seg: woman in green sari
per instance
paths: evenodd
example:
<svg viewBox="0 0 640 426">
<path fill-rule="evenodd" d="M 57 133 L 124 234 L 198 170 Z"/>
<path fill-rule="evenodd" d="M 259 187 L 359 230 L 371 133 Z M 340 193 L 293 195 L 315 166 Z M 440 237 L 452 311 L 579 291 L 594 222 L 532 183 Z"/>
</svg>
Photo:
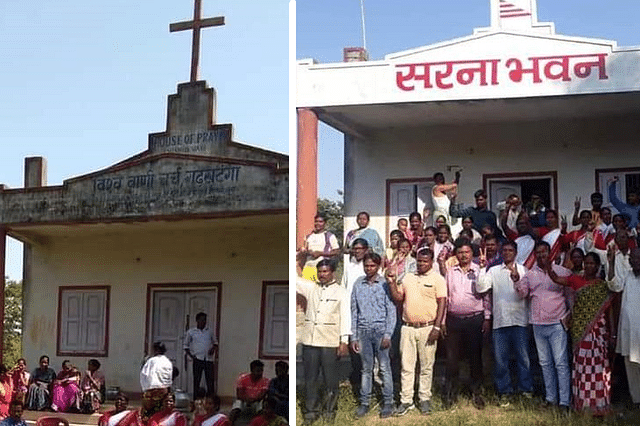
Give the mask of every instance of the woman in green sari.
<svg viewBox="0 0 640 426">
<path fill-rule="evenodd" d="M 600 269 L 600 258 L 596 253 L 590 252 L 584 256 L 583 270 L 584 275 L 575 274 L 565 278 L 556 276 L 552 271 L 551 278 L 557 283 L 571 287 L 575 292 L 575 301 L 572 311 L 571 335 L 573 344 L 572 388 L 573 408 L 577 411 L 587 411 L 596 416 L 601 416 L 609 413 L 611 397 L 611 369 L 609 351 L 612 333 L 609 318 L 609 313 L 613 296 L 609 290 L 605 281 L 597 276 Z"/>
</svg>

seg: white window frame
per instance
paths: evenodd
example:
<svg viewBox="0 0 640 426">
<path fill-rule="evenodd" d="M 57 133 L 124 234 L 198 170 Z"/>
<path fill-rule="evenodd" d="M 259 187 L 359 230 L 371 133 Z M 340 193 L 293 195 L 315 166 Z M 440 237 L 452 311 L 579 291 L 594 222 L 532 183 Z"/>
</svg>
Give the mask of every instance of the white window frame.
<svg viewBox="0 0 640 426">
<path fill-rule="evenodd" d="M 57 356 L 98 356 L 103 357 L 108 356 L 110 286 L 61 286 L 59 290 Z M 97 324 L 99 331 L 97 343 L 93 345 L 88 342 L 88 329 L 92 322 Z M 73 298 L 80 298 L 77 317 L 69 317 L 68 312 L 69 301 Z M 100 310 L 94 318 L 90 318 L 89 307 L 90 299 L 98 297 L 98 309 Z M 78 343 L 73 345 L 69 343 L 69 331 L 72 322 L 76 322 L 76 334 L 75 339 Z"/>
<path fill-rule="evenodd" d="M 262 293 L 260 330 L 259 355 L 260 359 L 280 359 L 284 360 L 288 359 L 289 353 L 289 286 L 287 281 L 265 281 L 263 284 Z M 280 332 L 284 333 L 282 345 L 277 345 L 273 338 L 273 334 L 277 325 Z M 275 306 L 276 300 L 280 300 L 284 305 L 280 307 Z"/>
</svg>

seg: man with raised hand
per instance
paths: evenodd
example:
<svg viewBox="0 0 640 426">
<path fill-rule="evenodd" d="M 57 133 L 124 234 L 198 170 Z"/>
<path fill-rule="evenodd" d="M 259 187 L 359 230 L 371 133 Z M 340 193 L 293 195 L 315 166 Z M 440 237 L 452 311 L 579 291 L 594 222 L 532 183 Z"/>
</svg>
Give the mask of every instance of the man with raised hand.
<svg viewBox="0 0 640 426">
<path fill-rule="evenodd" d="M 326 258 L 317 263 L 317 282 L 310 281 L 300 277 L 296 281 L 296 291 L 307 299 L 307 307 L 301 333 L 302 353 L 305 384 L 304 425 L 311 425 L 320 415 L 320 411 L 324 410 L 326 420 L 330 423 L 335 422 L 339 385 L 337 360 L 348 353 L 347 341 L 350 333 L 350 303 L 346 288 L 337 283 L 334 277 L 335 267 L 334 263 Z M 324 381 L 321 386 L 325 389 L 326 395 L 324 407 L 320 407 L 319 394 L 319 378 L 321 370 Z"/>
<path fill-rule="evenodd" d="M 509 366 L 511 355 L 515 355 L 517 370 L 517 391 L 527 396 L 531 396 L 532 390 L 532 379 L 530 371 L 529 349 L 528 306 L 527 299 L 520 298 L 514 285 L 527 273 L 523 265 L 516 263 L 517 247 L 516 242 L 508 241 L 501 248 L 503 263 L 493 268 L 487 268 L 485 259 L 481 256 L 480 263 L 481 271 L 476 286 L 478 293 L 485 293 L 492 290 L 492 307 L 493 325 L 492 336 L 494 351 L 494 380 L 497 391 L 501 398 L 500 405 L 505 406 L 509 405 L 509 398 L 513 395 L 515 390 L 511 380 L 511 374 Z"/>
<path fill-rule="evenodd" d="M 423 247 L 417 251 L 417 274 L 407 273 L 402 280 L 398 282 L 395 270 L 390 268 L 386 275 L 392 297 L 395 301 L 403 306 L 400 345 L 402 370 L 401 377 L 400 403 L 395 414 L 401 416 L 414 408 L 414 383 L 416 363 L 416 357 L 419 361 L 420 371 L 418 394 L 419 398 L 419 407 L 422 414 L 429 414 L 431 410 L 431 405 L 433 369 L 438 340 L 441 336 L 444 315 L 447 297 L 447 290 L 445 281 L 438 271 L 433 268 L 433 253 L 429 248 Z"/>
</svg>

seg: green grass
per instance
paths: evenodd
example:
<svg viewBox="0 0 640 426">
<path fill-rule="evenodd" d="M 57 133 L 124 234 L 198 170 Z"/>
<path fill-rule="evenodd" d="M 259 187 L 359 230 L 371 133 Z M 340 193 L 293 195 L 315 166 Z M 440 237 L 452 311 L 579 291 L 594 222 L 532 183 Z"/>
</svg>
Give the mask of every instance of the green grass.
<svg viewBox="0 0 640 426">
<path fill-rule="evenodd" d="M 567 417 L 555 409 L 546 409 L 541 407 L 541 400 L 537 398 L 514 400 L 508 407 L 502 408 L 498 406 L 497 397 L 490 395 L 486 395 L 487 404 L 485 410 L 478 410 L 473 407 L 469 398 L 461 395 L 456 404 L 450 409 L 445 409 L 439 396 L 435 394 L 432 401 L 433 412 L 428 416 L 421 415 L 417 408 L 402 417 L 394 417 L 387 419 L 379 419 L 379 406 L 374 407 L 363 419 L 356 419 L 354 413 L 358 404 L 347 381 L 341 385 L 335 425 L 372 426 L 392 425 L 405 426 L 423 425 L 444 426 L 460 426 L 464 425 L 483 426 L 509 426 L 514 425 L 523 426 L 527 425 L 544 426 L 560 425 L 566 426 L 625 425 L 640 425 L 640 412 L 620 409 L 615 413 L 603 419 L 593 417 L 584 414 L 572 413 Z M 303 425 L 303 416 L 301 410 L 302 396 L 298 394 L 298 401 L 296 415 L 297 425 Z M 321 418 L 312 426 L 321 426 L 325 424 Z"/>
</svg>

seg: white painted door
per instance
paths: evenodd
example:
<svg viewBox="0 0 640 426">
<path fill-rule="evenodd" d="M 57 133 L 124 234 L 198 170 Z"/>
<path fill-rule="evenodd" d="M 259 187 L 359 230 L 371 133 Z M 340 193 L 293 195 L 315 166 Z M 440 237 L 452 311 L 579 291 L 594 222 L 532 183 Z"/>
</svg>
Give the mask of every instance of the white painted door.
<svg viewBox="0 0 640 426">
<path fill-rule="evenodd" d="M 499 210 L 497 206 L 499 202 L 504 202 L 508 196 L 512 194 L 516 194 L 522 197 L 521 192 L 521 183 L 518 181 L 491 181 L 490 184 L 490 209 L 497 214 Z"/>
<path fill-rule="evenodd" d="M 412 212 L 418 211 L 421 215 L 425 207 L 432 208 L 431 195 L 430 197 L 432 182 L 417 181 L 415 182 L 405 182 L 391 183 L 389 186 L 389 201 L 390 205 L 386 239 L 388 240 L 388 235 L 390 231 L 397 228 L 397 222 L 399 218 L 408 218 Z"/>
<path fill-rule="evenodd" d="M 180 374 L 174 381 L 174 388 L 193 393 L 192 361 L 185 356 L 183 346 L 186 331 L 195 326 L 195 316 L 200 312 L 205 312 L 207 316 L 207 326 L 213 329 L 217 336 L 217 313 L 218 299 L 217 288 L 208 288 L 204 290 L 167 290 L 155 291 L 153 299 L 152 336 L 150 344 L 157 341 L 163 342 L 167 348 L 166 355 L 179 370 Z M 217 358 L 214 367 L 214 380 L 217 380 Z M 203 375 L 201 385 L 206 388 Z"/>
</svg>

